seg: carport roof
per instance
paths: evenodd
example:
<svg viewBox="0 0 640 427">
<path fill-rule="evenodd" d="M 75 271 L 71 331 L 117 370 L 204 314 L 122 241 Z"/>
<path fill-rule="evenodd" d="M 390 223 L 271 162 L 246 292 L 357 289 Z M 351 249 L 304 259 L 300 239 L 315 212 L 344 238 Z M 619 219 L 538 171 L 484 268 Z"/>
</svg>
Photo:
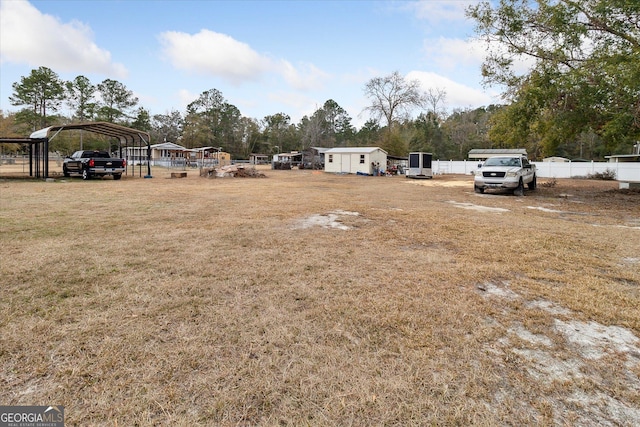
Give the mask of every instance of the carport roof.
<svg viewBox="0 0 640 427">
<path fill-rule="evenodd" d="M 30 136 L 31 139 L 41 140 L 46 138 L 50 139 L 51 134 L 55 135 L 62 130 L 83 130 L 116 138 L 128 145 L 130 143 L 149 144 L 150 137 L 148 133 L 135 129 L 126 127 L 112 123 L 106 122 L 91 122 L 84 123 L 61 125 L 44 128 L 34 132 Z"/>
</svg>

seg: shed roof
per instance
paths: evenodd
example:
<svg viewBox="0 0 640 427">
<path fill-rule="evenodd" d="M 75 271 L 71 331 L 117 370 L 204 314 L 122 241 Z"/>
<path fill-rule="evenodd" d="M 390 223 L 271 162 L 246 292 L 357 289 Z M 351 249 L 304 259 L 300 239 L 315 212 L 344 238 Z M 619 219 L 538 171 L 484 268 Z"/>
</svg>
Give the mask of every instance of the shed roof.
<svg viewBox="0 0 640 427">
<path fill-rule="evenodd" d="M 378 147 L 338 147 L 329 149 L 324 153 L 336 154 L 345 153 L 356 153 L 360 154 L 365 153 L 371 153 L 378 150 L 383 152 L 386 154 L 388 153 L 386 151 Z"/>
<path fill-rule="evenodd" d="M 318 152 L 318 154 L 323 154 L 331 148 L 325 147 L 309 147 L 312 149 Z"/>
<path fill-rule="evenodd" d="M 570 159 L 564 157 L 556 156 L 550 156 L 552 157 L 547 157 L 542 160 L 544 162 L 570 162 Z"/>
</svg>

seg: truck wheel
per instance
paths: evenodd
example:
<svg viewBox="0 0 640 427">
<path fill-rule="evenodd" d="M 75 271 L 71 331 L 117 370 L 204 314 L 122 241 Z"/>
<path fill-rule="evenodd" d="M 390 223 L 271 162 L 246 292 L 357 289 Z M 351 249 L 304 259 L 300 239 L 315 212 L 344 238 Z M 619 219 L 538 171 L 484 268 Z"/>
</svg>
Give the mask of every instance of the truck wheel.
<svg viewBox="0 0 640 427">
<path fill-rule="evenodd" d="M 537 180 L 536 175 L 534 175 L 532 180 L 529 184 L 528 182 L 528 189 L 531 190 L 535 190 L 537 186 Z"/>
<path fill-rule="evenodd" d="M 485 187 L 482 187 L 474 186 L 474 190 L 476 193 L 483 194 L 485 189 L 483 188 Z"/>
<path fill-rule="evenodd" d="M 114 174 L 113 177 L 114 180 L 120 180 L 122 176 L 122 174 Z"/>
<path fill-rule="evenodd" d="M 518 186 L 516 188 L 513 193 L 516 196 L 520 196 L 518 197 L 524 196 L 524 187 L 522 179 L 520 179 Z"/>
<path fill-rule="evenodd" d="M 82 179 L 85 180 L 89 180 L 91 178 L 91 174 L 90 173 L 87 169 L 83 169 L 82 174 Z"/>
<path fill-rule="evenodd" d="M 63 176 L 65 177 L 69 177 L 70 175 L 70 174 L 66 167 L 63 166 Z"/>
</svg>

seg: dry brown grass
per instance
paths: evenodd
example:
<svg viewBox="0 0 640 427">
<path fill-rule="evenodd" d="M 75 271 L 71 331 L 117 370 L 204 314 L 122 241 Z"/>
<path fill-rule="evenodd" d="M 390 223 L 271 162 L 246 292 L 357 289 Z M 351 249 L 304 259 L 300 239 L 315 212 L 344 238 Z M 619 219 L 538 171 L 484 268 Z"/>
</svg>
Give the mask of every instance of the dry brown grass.
<svg viewBox="0 0 640 427">
<path fill-rule="evenodd" d="M 0 302 L 0 401 L 4 404 L 63 404 L 68 425 L 293 425 L 637 425 L 640 421 L 640 226 L 640 193 L 616 191 L 617 182 L 564 180 L 522 196 L 473 194 L 471 177 L 439 176 L 429 181 L 333 175 L 308 171 L 265 171 L 267 179 L 204 179 L 191 172 L 187 179 L 167 179 L 169 173 L 156 168 L 153 179 L 26 181 L 0 181 L 0 226 L 2 298 Z M 332 220 L 348 229 L 323 227 Z"/>
</svg>

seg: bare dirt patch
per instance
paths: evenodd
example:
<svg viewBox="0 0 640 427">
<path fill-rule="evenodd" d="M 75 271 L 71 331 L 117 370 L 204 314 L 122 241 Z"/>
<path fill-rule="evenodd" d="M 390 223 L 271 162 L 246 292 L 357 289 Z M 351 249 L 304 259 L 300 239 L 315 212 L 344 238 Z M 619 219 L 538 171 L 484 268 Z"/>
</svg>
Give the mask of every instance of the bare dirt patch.
<svg viewBox="0 0 640 427">
<path fill-rule="evenodd" d="M 125 177 L 121 180 L 0 181 L 0 274 L 4 298 L 0 299 L 0 401 L 9 405 L 63 404 L 69 425 L 638 425 L 640 421 L 640 268 L 640 194 L 617 191 L 617 182 L 564 179 L 518 198 L 509 194 L 474 194 L 470 176 L 438 176 L 417 186 L 404 177 L 364 177 L 297 171 L 262 171 L 268 179 L 206 179 L 191 173 L 184 179 L 166 179 L 170 171 L 155 170 L 153 179 Z"/>
</svg>

